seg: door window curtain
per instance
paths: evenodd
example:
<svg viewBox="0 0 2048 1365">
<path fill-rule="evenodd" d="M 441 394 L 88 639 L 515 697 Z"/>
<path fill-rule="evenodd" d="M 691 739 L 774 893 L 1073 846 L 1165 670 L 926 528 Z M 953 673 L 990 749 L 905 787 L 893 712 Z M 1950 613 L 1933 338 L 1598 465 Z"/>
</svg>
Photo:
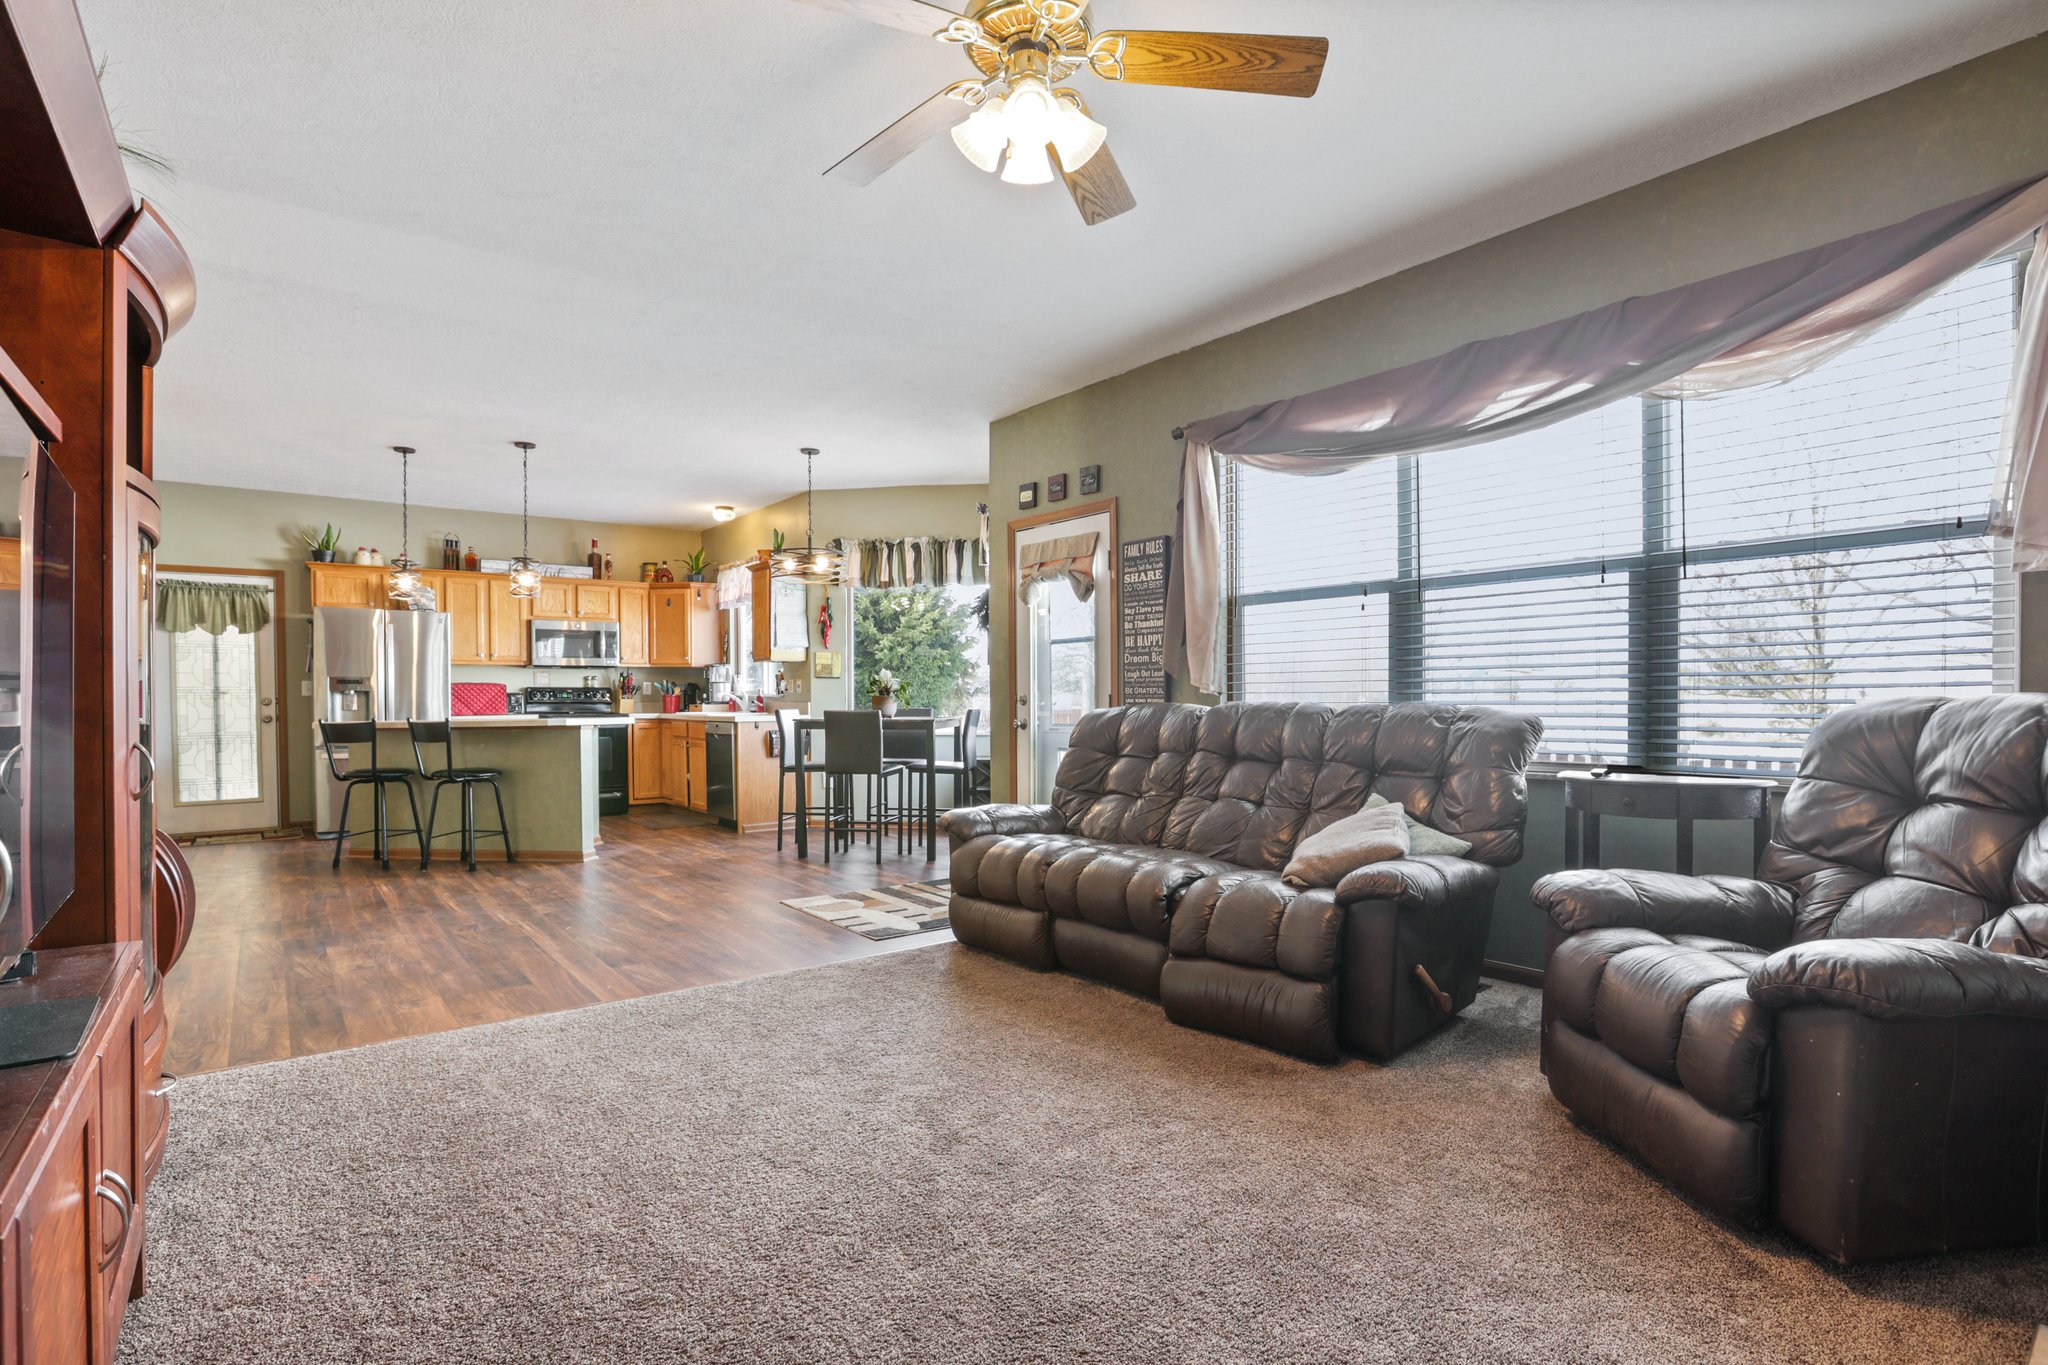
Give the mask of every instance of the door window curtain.
<svg viewBox="0 0 2048 1365">
<path fill-rule="evenodd" d="M 1019 550 L 1019 597 L 1028 597 L 1033 585 L 1066 579 L 1080 602 L 1089 602 L 1095 590 L 1094 563 L 1100 538 L 1099 533 L 1091 532 L 1029 544 Z"/>
<path fill-rule="evenodd" d="M 270 588 L 253 585 L 238 585 L 185 579 L 161 578 L 157 586 L 157 619 L 164 629 L 175 635 L 197 630 L 214 635 L 222 635 L 231 627 L 246 635 L 254 635 L 271 621 Z"/>
<path fill-rule="evenodd" d="M 1169 658 L 1200 691 L 1219 695 L 1223 681 L 1224 551 L 1217 462 L 1225 458 L 1277 473 L 1331 475 L 1377 459 L 1475 445 L 1555 423 L 1632 395 L 1696 397 L 1794 378 L 1818 366 L 1928 297 L 1951 280 L 2048 224 L 2048 179 L 2044 177 L 1923 213 L 1901 223 L 1660 294 L 1633 298 L 1524 332 L 1471 343 L 1436 358 L 1291 399 L 1248 408 L 1187 425 L 1166 627 Z M 2009 486 L 2030 489 L 2031 456 L 2041 443 L 2044 385 L 2036 374 L 2029 411 L 2008 418 Z M 2016 539 L 2048 541 L 2048 486 L 2011 505 Z M 2038 326 L 2019 363 L 2040 365 Z M 2014 425 L 2033 440 L 2015 442 Z"/>
</svg>

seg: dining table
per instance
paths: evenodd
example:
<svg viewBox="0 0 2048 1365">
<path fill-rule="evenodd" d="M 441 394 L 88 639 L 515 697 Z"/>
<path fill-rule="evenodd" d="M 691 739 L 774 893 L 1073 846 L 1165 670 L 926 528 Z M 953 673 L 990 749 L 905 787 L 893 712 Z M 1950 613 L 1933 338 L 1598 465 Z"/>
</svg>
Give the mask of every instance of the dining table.
<svg viewBox="0 0 2048 1365">
<path fill-rule="evenodd" d="M 943 731 L 952 733 L 954 755 L 964 753 L 965 716 L 897 716 L 883 717 L 884 736 L 895 734 L 923 735 L 924 813 L 926 862 L 936 861 L 936 841 L 938 737 Z M 805 717 L 794 722 L 796 737 L 794 767 L 796 787 L 794 844 L 798 859 L 808 859 L 808 776 L 824 769 L 811 765 L 807 736 L 824 733 L 825 723 L 823 717 Z M 905 766 L 916 772 L 915 763 L 905 762 Z"/>
</svg>

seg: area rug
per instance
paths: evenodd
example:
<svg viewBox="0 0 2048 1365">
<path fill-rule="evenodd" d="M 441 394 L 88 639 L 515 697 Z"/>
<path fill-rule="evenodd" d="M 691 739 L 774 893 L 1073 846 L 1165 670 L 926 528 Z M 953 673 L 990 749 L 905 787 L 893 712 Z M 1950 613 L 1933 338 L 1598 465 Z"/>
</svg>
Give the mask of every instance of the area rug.
<svg viewBox="0 0 2048 1365">
<path fill-rule="evenodd" d="M 1520 986 L 1491 989 L 1461 1021 L 1389 1066 L 1316 1067 L 1169 1024 L 1155 1003 L 944 944 L 817 969 L 189 1078 L 176 1094 L 169 1157 L 152 1195 L 147 1296 L 131 1305 L 120 1358 L 128 1362 L 398 1365 L 416 1362 L 970 1362 L 1886 1362 L 2019 1363 L 2048 1304 L 2048 1255 L 1984 1253 L 1839 1271 L 1780 1239 L 1740 1234 L 1706 1217 L 1563 1116 L 1536 1071 L 1537 996 Z"/>
<path fill-rule="evenodd" d="M 869 939 L 882 941 L 949 928 L 950 885 L 942 881 L 919 883 L 786 900 L 782 904 Z"/>
</svg>

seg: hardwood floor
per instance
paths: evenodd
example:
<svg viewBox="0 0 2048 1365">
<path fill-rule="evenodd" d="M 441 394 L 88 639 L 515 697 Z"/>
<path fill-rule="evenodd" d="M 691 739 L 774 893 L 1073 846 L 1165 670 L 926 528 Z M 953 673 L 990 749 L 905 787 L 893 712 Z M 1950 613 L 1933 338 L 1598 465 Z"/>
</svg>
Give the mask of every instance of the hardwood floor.
<svg viewBox="0 0 2048 1365">
<path fill-rule="evenodd" d="M 879 870 L 869 848 L 824 866 L 815 847 L 809 863 L 775 851 L 773 834 L 738 836 L 662 808 L 604 819 L 599 857 L 583 864 L 482 863 L 473 875 L 454 865 L 395 864 L 388 873 L 360 860 L 329 869 L 330 846 L 310 839 L 189 847 L 197 890 L 196 921 L 189 948 L 166 983 L 170 1036 L 168 1071 L 203 1072 L 834 962 L 951 940 L 944 932 L 878 944 L 778 904 L 787 898 L 945 878 L 946 855 L 927 865 L 920 851 L 898 858 L 892 839 Z"/>
</svg>

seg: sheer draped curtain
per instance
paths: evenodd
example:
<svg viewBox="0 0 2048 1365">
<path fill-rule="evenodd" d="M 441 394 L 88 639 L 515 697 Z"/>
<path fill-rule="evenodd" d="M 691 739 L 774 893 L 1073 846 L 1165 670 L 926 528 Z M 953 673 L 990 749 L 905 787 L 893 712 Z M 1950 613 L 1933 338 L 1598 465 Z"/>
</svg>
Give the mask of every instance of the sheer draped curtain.
<svg viewBox="0 0 2048 1365">
<path fill-rule="evenodd" d="M 1635 394 L 1691 398 L 1788 380 L 1815 368 L 1924 300 L 1956 276 L 2038 233 L 2048 221 L 2048 178 L 2040 178 L 1929 211 L 1897 224 L 1664 293 L 1630 299 L 1521 333 L 1471 343 L 1439 357 L 1305 395 L 1188 424 L 1167 619 L 1168 651 L 1190 686 L 1215 695 L 1222 691 L 1226 582 L 1218 463 L 1225 458 L 1268 471 L 1307 476 L 1335 474 L 1373 460 L 1474 445 L 1552 424 Z M 2008 409 L 1998 488 L 1991 491 L 1993 531 L 2014 538 L 2021 569 L 2048 563 L 2048 468 L 2035 475 L 2034 458 L 2048 438 L 2048 360 L 2042 356 L 2048 286 L 2038 254 L 2028 275 L 2012 403 Z"/>
</svg>

